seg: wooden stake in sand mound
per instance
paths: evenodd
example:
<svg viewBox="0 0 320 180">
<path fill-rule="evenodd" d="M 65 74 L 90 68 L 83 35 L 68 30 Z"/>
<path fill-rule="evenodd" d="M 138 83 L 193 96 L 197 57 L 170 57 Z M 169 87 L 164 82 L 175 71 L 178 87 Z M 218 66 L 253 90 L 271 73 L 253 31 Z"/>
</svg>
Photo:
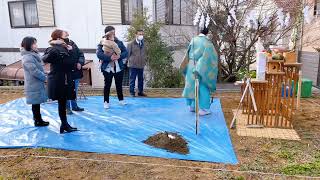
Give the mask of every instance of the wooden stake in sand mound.
<svg viewBox="0 0 320 180">
<path fill-rule="evenodd" d="M 164 149 L 170 152 L 173 152 L 181 154 L 188 154 L 189 152 L 189 148 L 188 148 L 186 140 L 176 133 L 166 132 L 162 132 L 160 133 L 159 133 L 149 137 L 147 140 L 143 141 L 144 143 L 152 146 L 158 148 Z"/>
</svg>

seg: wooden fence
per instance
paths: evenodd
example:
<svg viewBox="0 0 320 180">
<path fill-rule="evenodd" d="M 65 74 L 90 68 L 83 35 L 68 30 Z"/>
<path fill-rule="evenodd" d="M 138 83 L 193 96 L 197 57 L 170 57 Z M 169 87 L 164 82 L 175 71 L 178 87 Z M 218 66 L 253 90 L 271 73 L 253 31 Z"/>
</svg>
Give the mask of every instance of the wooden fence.
<svg viewBox="0 0 320 180">
<path fill-rule="evenodd" d="M 297 85 L 299 78 L 299 71 L 301 64 L 299 63 L 281 63 L 281 71 L 277 72 L 266 72 L 266 81 L 252 80 L 251 83 L 254 91 L 254 95 L 257 106 L 257 110 L 255 113 L 252 101 L 250 97 L 249 92 L 247 92 L 242 108 L 243 113 L 248 115 L 247 121 L 247 125 L 262 125 L 265 127 L 292 128 L 293 113 L 295 109 L 295 102 L 296 97 Z M 246 86 L 246 83 L 242 83 L 241 89 L 242 94 Z"/>
</svg>

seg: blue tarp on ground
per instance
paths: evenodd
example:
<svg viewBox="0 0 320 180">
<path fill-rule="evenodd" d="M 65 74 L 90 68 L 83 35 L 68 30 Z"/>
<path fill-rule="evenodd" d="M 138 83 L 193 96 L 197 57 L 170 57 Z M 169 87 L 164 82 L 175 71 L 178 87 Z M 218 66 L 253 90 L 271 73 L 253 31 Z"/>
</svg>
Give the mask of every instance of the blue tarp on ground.
<svg viewBox="0 0 320 180">
<path fill-rule="evenodd" d="M 68 115 L 68 120 L 72 126 L 76 126 L 80 131 L 68 134 L 59 134 L 60 121 L 57 110 L 57 103 L 48 103 L 41 105 L 41 111 L 43 119 L 50 122 L 50 126 L 38 128 L 34 127 L 32 117 L 31 106 L 26 105 L 25 99 L 19 99 L 0 105 L 0 148 L 40 147 L 89 152 L 133 155 L 180 159 L 235 164 L 237 163 L 237 159 L 233 149 L 219 99 L 214 99 L 211 106 L 212 114 L 208 116 L 200 118 L 200 134 L 195 136 L 195 125 L 194 114 L 189 112 L 185 105 L 185 100 L 180 98 L 127 98 L 128 105 L 123 107 L 119 105 L 116 98 L 111 98 L 111 109 L 107 110 L 103 109 L 103 97 L 98 96 L 78 101 L 79 106 L 85 108 L 84 112 L 76 113 L 72 115 Z M 169 152 L 146 145 L 142 141 L 155 134 L 162 131 L 177 132 L 187 140 L 190 151 L 189 155 L 183 155 Z"/>
</svg>

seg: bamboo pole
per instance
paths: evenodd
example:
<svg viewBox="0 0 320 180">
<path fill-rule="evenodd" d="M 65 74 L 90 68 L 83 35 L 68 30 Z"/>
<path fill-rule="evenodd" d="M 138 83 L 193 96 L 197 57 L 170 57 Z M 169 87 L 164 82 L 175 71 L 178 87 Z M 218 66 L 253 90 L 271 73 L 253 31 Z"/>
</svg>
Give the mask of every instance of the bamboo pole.
<svg viewBox="0 0 320 180">
<path fill-rule="evenodd" d="M 195 121 L 196 131 L 196 135 L 198 135 L 199 131 L 199 80 L 197 76 L 196 75 L 195 84 Z"/>
</svg>

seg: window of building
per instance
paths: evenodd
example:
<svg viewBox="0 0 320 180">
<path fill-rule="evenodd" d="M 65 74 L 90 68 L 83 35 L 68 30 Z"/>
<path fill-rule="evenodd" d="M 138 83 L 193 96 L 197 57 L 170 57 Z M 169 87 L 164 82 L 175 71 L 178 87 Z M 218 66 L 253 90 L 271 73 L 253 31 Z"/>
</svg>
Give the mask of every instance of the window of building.
<svg viewBox="0 0 320 180">
<path fill-rule="evenodd" d="M 316 16 L 320 16 L 320 0 L 315 0 L 314 9 L 314 15 Z"/>
<path fill-rule="evenodd" d="M 122 5 L 122 24 L 126 24 L 125 25 L 131 24 L 135 14 L 140 13 L 142 14 L 143 12 L 143 0 L 122 0 L 121 7 Z"/>
<path fill-rule="evenodd" d="M 192 25 L 193 23 L 193 18 L 195 11 L 195 1 L 191 0 L 154 0 L 154 19 L 155 21 L 164 23 L 168 25 Z"/>
<path fill-rule="evenodd" d="M 106 25 L 119 24 L 127 25 L 131 24 L 135 14 L 141 12 L 142 14 L 143 10 L 143 0 L 101 0 L 101 2 L 102 24 Z"/>
<path fill-rule="evenodd" d="M 16 1 L 8 2 L 9 13 L 10 19 L 11 27 L 16 28 L 40 27 L 54 26 L 55 25 L 54 21 L 53 8 L 52 0 L 27 0 L 25 1 Z"/>
<path fill-rule="evenodd" d="M 39 26 L 39 22 L 38 18 L 36 5 L 36 1 L 22 1 L 20 2 L 9 2 L 9 9 L 11 24 L 12 27 L 35 27 Z"/>
</svg>

